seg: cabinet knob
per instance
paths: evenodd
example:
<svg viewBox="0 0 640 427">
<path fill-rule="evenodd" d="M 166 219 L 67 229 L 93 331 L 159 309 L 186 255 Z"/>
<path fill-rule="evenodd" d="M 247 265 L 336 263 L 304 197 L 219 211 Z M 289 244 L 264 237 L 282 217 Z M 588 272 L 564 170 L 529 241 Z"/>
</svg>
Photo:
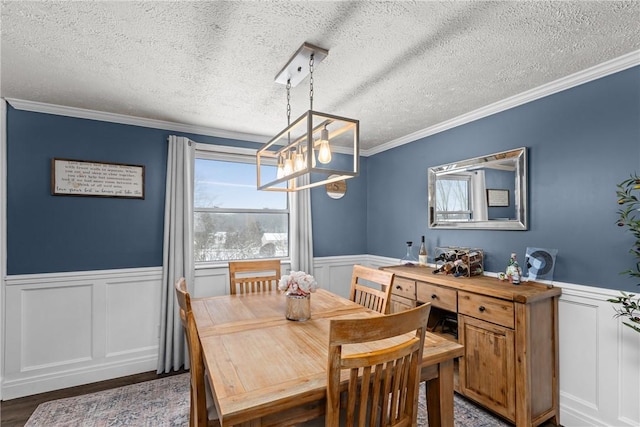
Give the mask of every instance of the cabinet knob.
<svg viewBox="0 0 640 427">
<path fill-rule="evenodd" d="M 433 299 L 437 299 L 437 295 L 436 294 L 432 294 L 431 297 Z"/>
<path fill-rule="evenodd" d="M 403 288 L 399 285 L 397 285 L 396 288 L 397 290 L 401 290 Z"/>
<path fill-rule="evenodd" d="M 479 311 L 481 312 L 483 312 L 487 309 L 483 306 L 479 306 Z"/>
</svg>

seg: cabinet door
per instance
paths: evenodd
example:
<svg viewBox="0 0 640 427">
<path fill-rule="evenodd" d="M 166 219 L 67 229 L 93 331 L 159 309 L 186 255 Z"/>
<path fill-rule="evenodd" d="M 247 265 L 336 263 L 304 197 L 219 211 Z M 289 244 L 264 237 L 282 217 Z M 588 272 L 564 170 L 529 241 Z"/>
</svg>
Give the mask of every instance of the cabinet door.
<svg viewBox="0 0 640 427">
<path fill-rule="evenodd" d="M 390 304 L 391 304 L 390 309 L 390 313 L 397 313 L 416 307 L 415 300 L 402 297 L 392 294 Z"/>
<path fill-rule="evenodd" d="M 459 373 L 459 380 L 461 393 L 512 421 L 515 421 L 515 345 L 514 330 L 464 315 L 459 315 L 459 342 L 465 346 L 465 356 L 460 360 Z"/>
</svg>

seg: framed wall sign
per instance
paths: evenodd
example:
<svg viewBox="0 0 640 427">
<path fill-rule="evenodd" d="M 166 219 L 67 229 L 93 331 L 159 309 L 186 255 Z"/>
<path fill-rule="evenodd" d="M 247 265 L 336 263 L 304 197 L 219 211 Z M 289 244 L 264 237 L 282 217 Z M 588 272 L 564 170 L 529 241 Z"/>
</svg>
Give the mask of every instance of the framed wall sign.
<svg viewBox="0 0 640 427">
<path fill-rule="evenodd" d="M 51 195 L 107 197 L 114 197 L 144 199 L 144 166 L 105 162 L 52 158 L 51 163 Z"/>
<path fill-rule="evenodd" d="M 489 207 L 508 207 L 510 203 L 509 202 L 509 190 L 503 189 L 487 189 L 487 203 Z"/>
</svg>

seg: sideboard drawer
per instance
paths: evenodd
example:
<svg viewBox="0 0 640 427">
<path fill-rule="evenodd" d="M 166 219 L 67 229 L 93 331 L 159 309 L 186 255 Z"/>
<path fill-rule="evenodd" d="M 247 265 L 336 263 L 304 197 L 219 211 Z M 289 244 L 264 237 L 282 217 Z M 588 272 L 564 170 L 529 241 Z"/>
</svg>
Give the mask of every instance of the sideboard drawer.
<svg viewBox="0 0 640 427">
<path fill-rule="evenodd" d="M 426 303 L 431 302 L 432 306 L 453 312 L 457 312 L 457 292 L 455 289 L 443 287 L 423 282 L 417 282 L 416 286 L 417 298 L 418 301 Z"/>
<path fill-rule="evenodd" d="M 392 294 L 415 300 L 416 296 L 416 292 L 415 281 L 409 280 L 395 276 L 394 282 L 392 290 Z"/>
<path fill-rule="evenodd" d="M 512 302 L 486 296 L 462 291 L 458 291 L 458 309 L 459 313 L 504 326 L 510 328 L 514 328 L 515 324 L 514 319 L 514 306 Z"/>
</svg>

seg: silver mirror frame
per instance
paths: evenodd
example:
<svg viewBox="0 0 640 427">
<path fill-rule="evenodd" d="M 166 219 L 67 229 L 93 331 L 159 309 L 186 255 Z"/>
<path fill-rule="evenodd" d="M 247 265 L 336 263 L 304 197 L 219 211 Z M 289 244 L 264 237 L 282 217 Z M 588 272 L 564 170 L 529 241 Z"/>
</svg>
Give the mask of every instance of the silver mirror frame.
<svg viewBox="0 0 640 427">
<path fill-rule="evenodd" d="M 527 163 L 527 150 L 525 146 L 520 148 L 506 151 L 429 168 L 428 173 L 428 218 L 429 228 L 438 229 L 476 229 L 499 230 L 518 230 L 522 231 L 528 229 L 528 205 L 527 180 L 528 176 Z M 515 168 L 515 189 L 514 193 L 516 218 L 505 220 L 461 221 L 437 221 L 435 216 L 436 196 L 436 178 L 441 175 L 471 170 L 493 162 L 504 161 L 505 158 L 513 158 Z"/>
</svg>

